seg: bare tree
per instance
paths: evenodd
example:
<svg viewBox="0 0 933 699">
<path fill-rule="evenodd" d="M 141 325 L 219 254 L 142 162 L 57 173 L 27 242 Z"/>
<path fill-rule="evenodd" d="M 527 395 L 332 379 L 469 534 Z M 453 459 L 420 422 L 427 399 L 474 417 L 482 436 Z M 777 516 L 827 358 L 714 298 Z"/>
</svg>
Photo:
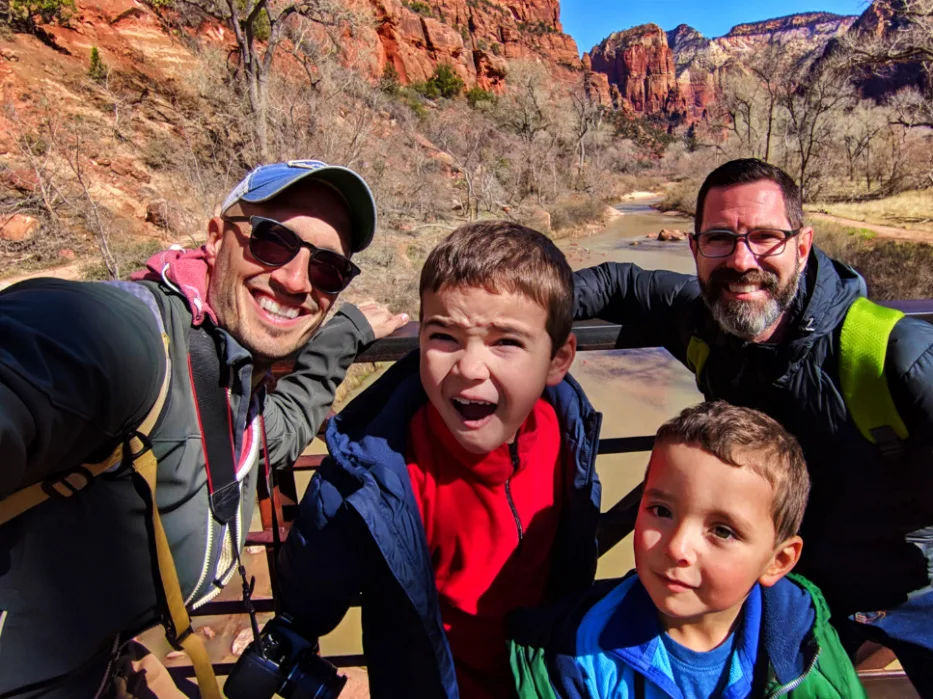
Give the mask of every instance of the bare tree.
<svg viewBox="0 0 933 699">
<path fill-rule="evenodd" d="M 889 128 L 887 111 L 870 100 L 862 100 L 853 108 L 836 119 L 836 131 L 846 158 L 846 165 L 850 181 L 855 181 L 857 177 L 864 176 L 867 190 L 871 190 L 873 175 L 873 145 L 877 148 L 879 137 Z"/>
<path fill-rule="evenodd" d="M 855 103 L 855 92 L 848 78 L 825 67 L 811 72 L 808 77 L 780 100 L 787 114 L 787 128 L 786 137 L 790 159 L 796 169 L 797 181 L 804 196 L 810 193 L 820 174 L 815 166 L 819 158 L 831 148 L 835 134 L 835 121 L 840 112 Z"/>
<path fill-rule="evenodd" d="M 498 120 L 504 129 L 518 138 L 520 146 L 518 154 L 518 193 L 519 199 L 539 191 L 538 173 L 542 164 L 536 156 L 542 155 L 542 149 L 536 147 L 537 141 L 545 137 L 548 131 L 553 131 L 555 107 L 557 97 L 554 82 L 543 65 L 529 61 L 513 61 L 509 68 L 509 82 L 505 94 L 498 100 L 496 114 Z"/>
<path fill-rule="evenodd" d="M 485 187 L 488 191 L 491 185 L 482 181 L 503 154 L 498 148 L 499 142 L 495 125 L 489 117 L 480 112 L 476 112 L 463 105 L 452 105 L 435 116 L 428 125 L 427 132 L 433 143 L 441 150 L 452 166 L 463 178 L 466 195 L 463 208 L 470 220 L 476 220 L 479 206 L 479 196 Z"/>
<path fill-rule="evenodd" d="M 300 18 L 325 28 L 355 22 L 356 16 L 339 0 L 294 0 L 283 4 L 273 3 L 268 0 L 177 0 L 198 9 L 229 27 L 232 31 L 236 40 L 239 75 L 243 82 L 254 120 L 259 156 L 263 160 L 269 160 L 270 150 L 268 129 L 269 91 L 269 77 L 274 59 L 288 33 L 289 23 Z"/>
<path fill-rule="evenodd" d="M 586 78 L 584 74 L 581 79 L 571 90 L 569 94 L 569 102 L 573 120 L 571 128 L 576 145 L 575 149 L 578 155 L 577 162 L 577 177 L 579 181 L 583 181 L 586 158 L 586 146 L 587 136 L 593 128 L 597 128 L 603 109 L 591 96 L 590 92 L 586 88 Z"/>
<path fill-rule="evenodd" d="M 875 0 L 874 7 L 882 22 L 888 24 L 888 29 L 878 33 L 868 31 L 846 35 L 842 41 L 845 59 L 855 65 L 874 66 L 884 64 L 914 62 L 933 63 L 933 0 Z"/>
</svg>

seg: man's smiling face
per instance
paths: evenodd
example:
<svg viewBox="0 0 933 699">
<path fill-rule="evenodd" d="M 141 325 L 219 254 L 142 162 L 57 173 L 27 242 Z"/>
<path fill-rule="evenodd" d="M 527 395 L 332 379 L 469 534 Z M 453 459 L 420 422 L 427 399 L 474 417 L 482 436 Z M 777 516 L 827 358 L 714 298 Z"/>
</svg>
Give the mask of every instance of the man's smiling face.
<svg viewBox="0 0 933 699">
<path fill-rule="evenodd" d="M 286 264 L 276 268 L 262 264 L 251 255 L 249 249 L 250 223 L 233 223 L 216 216 L 210 223 L 207 247 L 209 269 L 208 302 L 216 314 L 220 325 L 251 353 L 260 367 L 290 356 L 307 343 L 321 323 L 337 297 L 314 288 L 309 279 L 310 250 L 303 248 Z M 238 203 L 226 213 L 231 216 L 261 216 L 278 221 L 296 233 L 302 240 L 322 249 L 328 249 L 350 257 L 351 220 L 344 201 L 330 188 L 308 181 L 291 188 L 283 195 L 263 204 Z"/>
<path fill-rule="evenodd" d="M 705 302 L 724 331 L 754 342 L 767 342 L 778 328 L 797 291 L 800 274 L 805 267 L 812 243 L 812 229 L 804 227 L 797 236 L 790 239 L 779 254 L 768 256 L 756 256 L 743 241 L 737 243 L 731 255 L 721 258 L 708 258 L 699 253 L 696 242 L 691 239 L 691 246 L 697 265 L 697 274 Z M 791 229 L 783 194 L 779 185 L 770 181 L 763 181 L 711 188 L 704 201 L 703 220 L 699 222 L 699 232 L 719 229 L 741 234 L 757 229 Z"/>
</svg>

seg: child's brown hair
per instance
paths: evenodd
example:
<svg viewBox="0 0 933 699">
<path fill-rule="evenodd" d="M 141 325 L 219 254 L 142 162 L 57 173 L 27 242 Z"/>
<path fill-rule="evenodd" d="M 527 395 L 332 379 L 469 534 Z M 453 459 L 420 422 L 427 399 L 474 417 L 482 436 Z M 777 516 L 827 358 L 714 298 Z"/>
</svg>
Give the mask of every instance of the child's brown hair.
<svg viewBox="0 0 933 699">
<path fill-rule="evenodd" d="M 543 234 L 525 226 L 506 221 L 484 221 L 461 225 L 431 251 L 422 270 L 419 292 L 422 299 L 426 291 L 438 292 L 446 288 L 481 287 L 492 293 L 512 292 L 524 295 L 543 307 L 547 313 L 546 328 L 552 343 L 552 356 L 564 345 L 571 331 L 574 293 L 572 272 L 563 253 Z"/>
<path fill-rule="evenodd" d="M 784 541 L 798 532 L 802 522 L 810 488 L 810 481 L 802 450 L 797 440 L 776 421 L 760 411 L 732 405 L 723 401 L 701 403 L 686 409 L 675 418 L 662 425 L 656 434 L 656 444 L 684 444 L 700 448 L 727 464 L 749 469 L 766 479 L 774 491 L 772 514 L 778 543 Z"/>
</svg>

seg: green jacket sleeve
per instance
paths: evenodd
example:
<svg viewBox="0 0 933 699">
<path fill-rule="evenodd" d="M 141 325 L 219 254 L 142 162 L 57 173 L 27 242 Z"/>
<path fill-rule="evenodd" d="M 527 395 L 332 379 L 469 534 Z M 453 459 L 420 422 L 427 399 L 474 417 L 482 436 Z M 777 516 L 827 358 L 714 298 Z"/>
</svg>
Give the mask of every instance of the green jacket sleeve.
<svg viewBox="0 0 933 699">
<path fill-rule="evenodd" d="M 545 649 L 522 645 L 515 641 L 509 640 L 510 661 L 513 677 L 515 681 L 518 699 L 557 699 L 551 684 L 545 656 Z"/>
<path fill-rule="evenodd" d="M 156 399 L 165 367 L 161 342 L 154 314 L 139 298 L 106 284 L 38 279 L 16 284 L 0 293 L 0 486 L 0 498 L 54 474 L 107 455 L 123 434 L 140 423 Z"/>
<path fill-rule="evenodd" d="M 290 467 L 312 440 L 326 417 L 333 403 L 336 390 L 359 352 L 374 339 L 373 330 L 363 314 L 354 305 L 346 304 L 320 330 L 298 355 L 293 372 L 279 380 L 274 391 L 267 396 L 263 410 L 270 464 L 275 468 Z"/>
<path fill-rule="evenodd" d="M 818 587 L 801 575 L 791 574 L 792 579 L 806 589 L 810 595 L 816 611 L 816 619 L 814 625 L 814 635 L 819 648 L 819 655 L 812 671 L 807 674 L 805 680 L 788 695 L 792 699 L 866 699 L 867 696 L 854 667 L 843 647 L 835 628 L 831 625 L 829 608 Z"/>
</svg>

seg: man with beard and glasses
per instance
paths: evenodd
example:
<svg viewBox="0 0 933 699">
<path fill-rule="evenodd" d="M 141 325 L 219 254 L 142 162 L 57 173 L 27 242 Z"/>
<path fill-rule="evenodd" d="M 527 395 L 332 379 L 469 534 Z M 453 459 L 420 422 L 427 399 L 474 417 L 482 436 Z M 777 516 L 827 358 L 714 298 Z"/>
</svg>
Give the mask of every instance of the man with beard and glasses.
<svg viewBox="0 0 933 699">
<path fill-rule="evenodd" d="M 781 422 L 802 444 L 813 486 L 801 534 L 807 543 L 797 570 L 812 579 L 824 591 L 842 639 L 852 653 L 867 639 L 892 648 L 921 695 L 933 697 L 933 354 L 933 325 L 906 317 L 895 321 L 883 356 L 883 378 L 908 436 L 893 449 L 863 437 L 844 396 L 840 374 L 840 333 L 851 304 L 866 294 L 865 282 L 851 267 L 829 258 L 813 244 L 813 229 L 804 225 L 800 190 L 789 176 L 778 168 L 752 158 L 727 162 L 709 175 L 698 193 L 695 228 L 689 242 L 697 267 L 697 277 L 665 271 L 645 271 L 633 264 L 607 263 L 575 273 L 576 319 L 593 318 L 640 326 L 697 375 L 697 384 L 707 400 L 721 400 L 762 411 Z"/>
<path fill-rule="evenodd" d="M 21 282 L 0 293 L 0 593 L 0 697 L 88 698 L 183 697 L 162 667 L 132 637 L 162 620 L 172 641 L 194 658 L 207 659 L 186 614 L 214 597 L 234 577 L 255 504 L 257 483 L 269 469 L 289 468 L 314 437 L 350 364 L 363 347 L 409 320 L 377 304 L 345 305 L 323 325 L 338 296 L 360 271 L 349 257 L 370 245 L 376 226 L 375 202 L 365 181 L 351 170 L 314 161 L 294 161 L 257 167 L 233 190 L 208 226 L 206 244 L 197 250 L 170 250 L 155 255 L 132 282 L 95 283 L 40 279 Z M 195 663 L 202 697 L 221 697 L 208 663 Z M 269 386 L 271 365 L 293 359 L 293 371 Z"/>
</svg>

